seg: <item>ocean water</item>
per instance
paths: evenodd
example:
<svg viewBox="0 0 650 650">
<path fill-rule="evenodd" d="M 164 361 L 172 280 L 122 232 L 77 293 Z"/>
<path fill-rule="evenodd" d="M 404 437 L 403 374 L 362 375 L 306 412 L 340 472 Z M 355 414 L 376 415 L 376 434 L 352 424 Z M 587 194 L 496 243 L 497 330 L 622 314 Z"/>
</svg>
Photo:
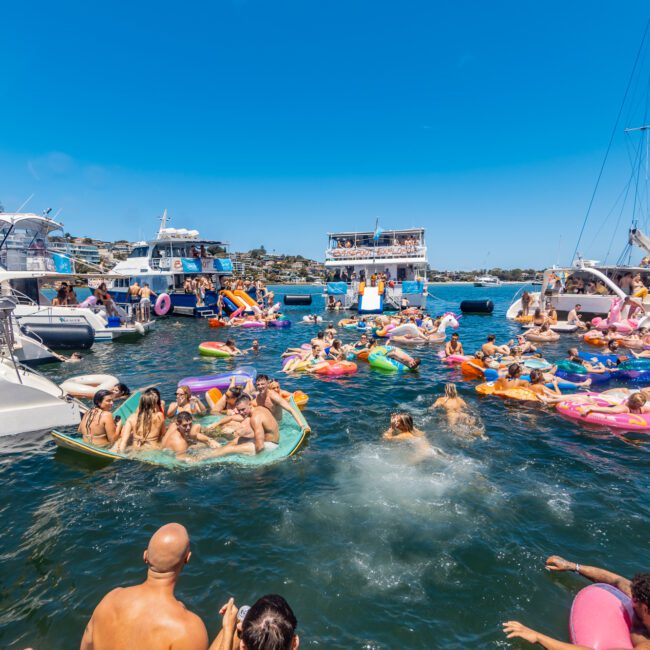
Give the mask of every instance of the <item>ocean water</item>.
<svg viewBox="0 0 650 650">
<path fill-rule="evenodd" d="M 58 382 L 72 375 L 99 372 L 114 373 L 133 388 L 156 384 L 167 401 L 172 399 L 177 380 L 185 376 L 219 372 L 235 364 L 197 357 L 198 343 L 232 336 L 243 349 L 258 337 L 264 349 L 244 362 L 281 379 L 284 389 L 306 391 L 311 399 L 304 413 L 313 430 L 307 444 L 294 458 L 267 468 L 217 467 L 169 470 L 127 462 L 106 464 L 56 448 L 46 433 L 2 440 L 0 463 L 0 648 L 75 648 L 93 608 L 108 590 L 144 579 L 142 553 L 153 530 L 168 521 L 182 522 L 191 533 L 193 556 L 178 585 L 177 596 L 204 619 L 212 637 L 219 629 L 218 609 L 232 594 L 238 604 L 248 604 L 269 591 L 283 594 L 297 613 L 302 647 L 361 649 L 507 647 L 499 623 L 513 618 L 566 640 L 570 600 L 584 581 L 573 574 L 551 575 L 543 570 L 544 557 L 556 553 L 630 575 L 650 567 L 647 545 L 650 508 L 648 499 L 649 437 L 583 429 L 557 416 L 554 411 L 477 395 L 473 386 L 437 360 L 437 347 L 415 348 L 424 361 L 418 374 L 383 375 L 362 364 L 357 375 L 341 379 L 280 375 L 279 355 L 285 348 L 308 340 L 318 328 L 297 323 L 309 308 L 290 308 L 285 311 L 294 323 L 289 330 L 210 330 L 204 320 L 172 318 L 159 321 L 155 332 L 136 343 L 96 344 L 80 364 L 48 366 L 43 371 Z M 518 330 L 503 317 L 517 286 L 484 289 L 462 286 L 432 287 L 431 312 L 456 311 L 462 298 L 491 298 L 496 306 L 493 316 L 463 316 L 459 332 L 466 349 L 471 352 L 493 331 L 504 342 Z M 451 431 L 444 420 L 426 410 L 451 379 L 486 428 L 485 439 L 470 439 Z M 448 457 L 417 458 L 408 446 L 389 445 L 380 441 L 392 411 L 403 409 L 412 412 L 417 424 Z M 544 346 L 549 358 L 559 358 L 573 337 L 564 337 L 561 343 Z M 316 287 L 276 288 L 276 293 L 319 292 Z M 322 299 L 317 295 L 312 311 L 322 311 Z M 356 333 L 341 331 L 343 340 L 353 340 Z"/>
</svg>

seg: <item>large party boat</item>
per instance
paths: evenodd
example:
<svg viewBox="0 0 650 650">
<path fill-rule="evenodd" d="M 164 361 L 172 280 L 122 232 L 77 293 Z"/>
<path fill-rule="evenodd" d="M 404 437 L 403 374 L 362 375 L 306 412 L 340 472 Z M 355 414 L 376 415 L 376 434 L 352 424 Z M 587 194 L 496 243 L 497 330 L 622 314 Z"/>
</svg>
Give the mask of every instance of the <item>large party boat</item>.
<svg viewBox="0 0 650 650">
<path fill-rule="evenodd" d="M 344 309 L 357 309 L 359 313 L 380 313 L 387 310 L 396 310 L 407 306 L 425 307 L 427 298 L 427 253 L 424 228 L 414 228 L 399 230 L 382 230 L 377 225 L 374 231 L 356 231 L 328 233 L 328 245 L 325 255 L 325 266 L 328 272 L 326 294 L 328 307 L 337 306 Z"/>
<path fill-rule="evenodd" d="M 170 313 L 205 317 L 214 315 L 219 292 L 224 278 L 232 275 L 233 267 L 227 252 L 226 242 L 202 239 L 197 230 L 168 227 L 168 217 L 165 209 L 161 218 L 161 223 L 155 239 L 138 243 L 131 251 L 127 260 L 118 263 L 110 273 L 121 277 L 113 279 L 110 289 L 116 300 L 128 302 L 128 288 L 136 282 L 142 287 L 146 282 L 156 294 L 167 293 L 171 301 Z M 209 288 L 188 290 L 186 280 L 196 280 L 204 277 Z"/>
</svg>

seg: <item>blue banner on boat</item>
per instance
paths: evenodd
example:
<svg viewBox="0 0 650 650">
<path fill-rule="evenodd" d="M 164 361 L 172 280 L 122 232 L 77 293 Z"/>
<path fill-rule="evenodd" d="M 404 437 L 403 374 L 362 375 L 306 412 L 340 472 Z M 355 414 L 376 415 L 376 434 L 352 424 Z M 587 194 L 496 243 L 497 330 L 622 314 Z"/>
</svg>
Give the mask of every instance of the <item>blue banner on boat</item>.
<svg viewBox="0 0 650 650">
<path fill-rule="evenodd" d="M 74 272 L 72 260 L 67 256 L 62 254 L 56 253 L 51 253 L 54 264 L 56 273 L 64 273 L 69 274 Z"/>
<path fill-rule="evenodd" d="M 188 273 L 202 273 L 202 268 L 201 259 L 187 258 L 181 258 L 183 272 Z"/>
<path fill-rule="evenodd" d="M 420 281 L 402 281 L 402 294 L 422 294 L 424 289 L 424 284 Z"/>
<path fill-rule="evenodd" d="M 344 282 L 331 282 L 327 284 L 327 295 L 345 295 L 347 292 L 347 284 Z"/>
<path fill-rule="evenodd" d="M 224 273 L 233 273 L 233 268 L 232 261 L 228 258 L 218 258 L 213 260 L 213 266 L 216 271 Z"/>
</svg>

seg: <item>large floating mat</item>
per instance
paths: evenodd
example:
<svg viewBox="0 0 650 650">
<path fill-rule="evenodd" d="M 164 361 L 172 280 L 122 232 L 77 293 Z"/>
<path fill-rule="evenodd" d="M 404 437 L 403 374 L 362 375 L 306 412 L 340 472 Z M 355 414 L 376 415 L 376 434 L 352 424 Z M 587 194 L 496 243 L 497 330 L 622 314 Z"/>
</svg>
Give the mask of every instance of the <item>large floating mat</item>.
<svg viewBox="0 0 650 650">
<path fill-rule="evenodd" d="M 196 454 L 196 463 L 177 459 L 173 452 L 150 450 L 133 453 L 119 453 L 87 443 L 79 435 L 71 435 L 56 431 L 51 432 L 54 441 L 60 447 L 104 460 L 129 460 L 170 467 L 189 467 L 228 463 L 251 466 L 268 465 L 282 460 L 295 454 L 305 442 L 310 429 L 303 415 L 298 410 L 293 397 L 289 400 L 299 413 L 300 424 L 288 413 L 284 411 L 280 429 L 280 441 L 278 447 L 272 450 L 266 450 L 254 456 L 239 454 L 222 457 L 201 459 L 201 453 Z M 124 419 L 136 410 L 140 395 L 135 393 L 117 412 Z M 204 426 L 218 421 L 224 416 L 208 416 L 195 419 Z"/>
</svg>

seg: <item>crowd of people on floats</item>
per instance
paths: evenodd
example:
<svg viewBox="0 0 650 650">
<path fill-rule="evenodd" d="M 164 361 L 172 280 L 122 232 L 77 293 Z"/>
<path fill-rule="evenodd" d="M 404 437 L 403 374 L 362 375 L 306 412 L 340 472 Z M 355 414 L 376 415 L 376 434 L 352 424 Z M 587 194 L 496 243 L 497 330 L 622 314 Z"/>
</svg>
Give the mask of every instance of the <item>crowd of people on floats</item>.
<svg viewBox="0 0 650 650">
<path fill-rule="evenodd" d="M 137 453 L 143 451 L 170 451 L 180 460 L 191 462 L 213 457 L 235 454 L 255 454 L 277 448 L 280 438 L 280 425 L 284 410 L 291 415 L 298 425 L 302 427 L 302 419 L 295 406 L 283 396 L 279 382 L 261 373 L 254 381 L 250 380 L 244 385 L 237 385 L 234 376 L 224 394 L 207 391 L 204 396 L 205 403 L 185 385 L 178 386 L 174 400 L 167 407 L 157 387 L 150 387 L 142 391 L 136 410 L 124 421 L 112 413 L 116 400 L 128 397 L 131 391 L 121 383 L 112 390 L 100 390 L 95 393 L 92 407 L 83 416 L 79 428 L 85 442 L 120 453 Z M 203 426 L 194 420 L 207 415 L 223 416 L 218 422 Z"/>
<path fill-rule="evenodd" d="M 98 391 L 93 401 L 93 408 L 85 414 L 79 428 L 85 441 L 118 451 L 167 450 L 183 461 L 232 454 L 255 454 L 278 446 L 280 439 L 280 423 L 286 411 L 300 424 L 300 417 L 294 406 L 284 396 L 278 381 L 261 374 L 253 381 L 237 386 L 234 379 L 223 394 L 206 393 L 202 399 L 185 386 L 178 387 L 174 401 L 167 406 L 154 386 L 143 391 L 137 410 L 123 422 L 111 415 L 115 401 L 128 396 L 129 390 L 121 384 L 112 391 Z M 288 603 L 279 595 L 262 596 L 252 607 L 237 607 L 232 597 L 221 607 L 222 628 L 211 644 L 201 618 L 184 608 L 174 596 L 173 589 L 191 555 L 189 536 L 183 525 L 166 524 L 153 535 L 146 550 L 147 578 L 142 584 L 109 592 L 95 609 L 83 635 L 81 650 L 114 648 L 106 639 L 129 638 L 137 628 L 140 648 L 166 647 L 172 637 L 190 645 L 180 646 L 213 650 L 295 650 L 299 643 L 296 617 Z M 406 311 L 392 316 L 354 317 L 340 321 L 339 326 L 351 325 L 359 329 L 359 340 L 343 344 L 332 321 L 310 340 L 309 349 L 289 347 L 282 357 L 293 357 L 283 368 L 287 373 L 306 361 L 308 373 L 327 360 L 343 360 L 385 343 L 370 332 L 411 322 L 425 337 L 437 333 L 444 317 L 432 318 L 417 311 Z M 494 387 L 499 390 L 525 388 L 538 395 L 540 401 L 551 405 L 572 395 L 559 392 L 556 366 L 527 370 L 525 364 L 528 359 L 543 359 L 527 332 L 501 344 L 492 333 L 470 359 L 480 373 L 489 368 L 498 372 Z M 601 568 L 584 565 L 553 555 L 546 560 L 545 569 L 556 572 L 572 571 L 594 582 L 612 585 L 633 599 L 634 615 L 631 637 L 636 649 L 650 648 L 650 573 L 638 574 L 631 580 Z M 482 436 L 485 427 L 451 382 L 428 409 L 443 412 L 452 431 L 466 430 Z M 410 442 L 420 454 L 445 457 L 446 453 L 431 444 L 408 411 L 394 412 L 381 439 L 390 443 Z M 580 646 L 561 642 L 511 619 L 502 624 L 507 638 L 520 638 L 552 650 L 585 650 Z M 606 407 L 587 405 L 587 411 L 650 413 L 650 387 L 629 392 L 629 398 L 622 404 Z M 567 360 L 581 364 L 590 373 L 605 372 L 620 361 L 585 360 L 575 346 L 567 349 Z M 551 305 L 534 311 L 531 331 L 543 332 L 557 322 L 557 313 Z M 444 344 L 443 356 L 465 356 L 464 347 L 456 331 Z M 421 360 L 390 344 L 389 355 L 414 369 Z M 607 352 L 615 356 L 620 350 L 620 335 L 614 330 L 600 333 L 607 338 Z M 209 414 L 224 416 L 218 423 L 201 425 L 196 419 Z M 567 319 L 588 327 L 580 317 L 581 306 L 577 303 Z M 641 330 L 632 333 L 650 346 L 650 332 Z M 576 390 L 589 387 L 591 381 L 573 382 Z M 242 353 L 232 340 L 228 341 L 234 354 Z M 143 612 L 152 612 L 156 615 L 143 617 Z"/>
</svg>

